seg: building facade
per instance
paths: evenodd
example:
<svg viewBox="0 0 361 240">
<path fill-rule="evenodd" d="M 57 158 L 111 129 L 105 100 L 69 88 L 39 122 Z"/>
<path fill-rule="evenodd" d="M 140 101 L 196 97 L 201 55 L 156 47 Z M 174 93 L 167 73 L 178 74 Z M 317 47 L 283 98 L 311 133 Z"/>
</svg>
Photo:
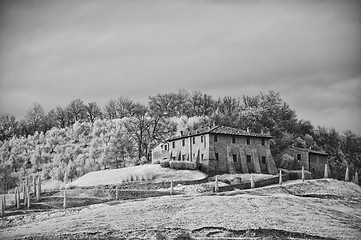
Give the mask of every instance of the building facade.
<svg viewBox="0 0 361 240">
<path fill-rule="evenodd" d="M 233 128 L 221 126 L 211 128 L 204 128 L 194 132 L 183 132 L 178 136 L 171 138 L 154 148 L 152 154 L 153 162 L 168 159 L 172 160 L 189 161 L 197 163 L 199 169 L 211 175 L 226 173 L 265 173 L 274 174 L 278 172 L 273 158 L 271 154 L 269 140 L 273 138 L 269 134 L 259 133 L 251 133 Z"/>
<path fill-rule="evenodd" d="M 313 178 L 319 178 L 324 176 L 324 172 L 325 166 L 328 162 L 328 154 L 324 153 L 325 152 L 316 151 L 304 148 L 300 148 L 290 147 L 274 157 L 278 160 L 283 156 L 281 155 L 287 154 L 293 157 L 293 164 L 291 165 L 289 170 L 298 170 L 302 168 L 302 166 L 303 166 L 305 170 L 310 171 L 312 174 Z"/>
</svg>

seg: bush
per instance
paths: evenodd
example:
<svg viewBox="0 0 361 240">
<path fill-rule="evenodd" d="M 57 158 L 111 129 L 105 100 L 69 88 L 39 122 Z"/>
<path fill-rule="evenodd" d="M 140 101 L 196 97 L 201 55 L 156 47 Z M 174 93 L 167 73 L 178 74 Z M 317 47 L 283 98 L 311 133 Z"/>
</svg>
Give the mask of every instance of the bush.
<svg viewBox="0 0 361 240">
<path fill-rule="evenodd" d="M 162 161 L 160 165 L 161 165 L 161 167 L 165 168 L 169 168 L 170 166 L 170 165 L 169 161 Z"/>
<path fill-rule="evenodd" d="M 280 161 L 279 166 L 280 168 L 291 169 L 295 159 L 291 155 L 287 154 L 283 154 L 281 157 L 281 163 Z"/>
<path fill-rule="evenodd" d="M 193 239 L 190 234 L 190 233 L 183 231 L 181 233 L 174 238 L 174 240 L 191 240 Z"/>
<path fill-rule="evenodd" d="M 170 168 L 178 170 L 196 170 L 197 167 L 196 163 L 183 161 L 170 161 L 169 164 L 170 164 Z"/>
</svg>

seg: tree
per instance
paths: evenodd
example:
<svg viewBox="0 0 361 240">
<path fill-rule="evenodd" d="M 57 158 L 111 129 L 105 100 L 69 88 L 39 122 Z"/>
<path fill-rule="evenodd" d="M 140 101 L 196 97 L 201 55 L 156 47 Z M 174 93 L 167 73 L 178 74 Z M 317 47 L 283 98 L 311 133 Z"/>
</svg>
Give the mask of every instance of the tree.
<svg viewBox="0 0 361 240">
<path fill-rule="evenodd" d="M 92 103 L 88 103 L 85 107 L 86 115 L 88 121 L 92 123 L 94 123 L 95 120 L 101 118 L 102 114 L 100 107 L 98 106 L 96 102 L 90 102 Z"/>
<path fill-rule="evenodd" d="M 119 97 L 116 102 L 116 109 L 118 118 L 121 118 L 133 116 L 136 105 L 133 101 L 128 98 Z"/>
<path fill-rule="evenodd" d="M 67 109 L 61 108 L 63 107 L 58 106 L 54 111 L 54 118 L 57 123 L 57 126 L 61 128 L 66 128 L 64 127 L 69 126 L 69 118 Z"/>
<path fill-rule="evenodd" d="M 134 110 L 134 116 L 130 118 L 129 117 L 125 123 L 125 127 L 132 137 L 137 144 L 138 154 L 138 159 L 141 159 L 146 148 L 146 137 L 147 131 L 148 131 L 151 124 L 148 108 L 145 106 L 140 104 L 136 104 Z"/>
<path fill-rule="evenodd" d="M 25 117 L 28 128 L 31 134 L 32 134 L 36 131 L 40 131 L 42 130 L 42 126 L 45 116 L 44 110 L 43 110 L 42 106 L 38 103 L 33 103 L 33 105 L 27 112 Z"/>
<path fill-rule="evenodd" d="M 57 125 L 56 117 L 56 113 L 55 110 L 52 110 L 50 111 L 46 114 L 45 115 L 43 121 L 43 131 L 46 132 L 52 128 L 53 127 Z"/>
<path fill-rule="evenodd" d="M 359 136 L 355 134 L 350 131 L 345 131 L 343 136 L 342 139 L 341 147 L 343 152 L 344 152 L 346 160 L 348 164 L 353 172 L 357 171 L 360 172 L 361 168 L 361 136 Z"/>
<path fill-rule="evenodd" d="M 82 121 L 86 119 L 86 111 L 85 106 L 82 100 L 78 99 L 71 101 L 69 105 L 67 107 L 68 117 L 71 124 L 75 123 L 77 121 Z"/>
<path fill-rule="evenodd" d="M 117 101 L 111 100 L 105 105 L 104 110 L 105 116 L 106 118 L 112 120 L 110 119 L 114 119 L 118 117 L 117 112 L 116 102 Z"/>
<path fill-rule="evenodd" d="M 8 140 L 9 139 L 16 135 L 19 131 L 19 125 L 18 121 L 16 121 L 15 117 L 11 115 L 6 114 L 0 116 L 0 141 Z"/>
</svg>

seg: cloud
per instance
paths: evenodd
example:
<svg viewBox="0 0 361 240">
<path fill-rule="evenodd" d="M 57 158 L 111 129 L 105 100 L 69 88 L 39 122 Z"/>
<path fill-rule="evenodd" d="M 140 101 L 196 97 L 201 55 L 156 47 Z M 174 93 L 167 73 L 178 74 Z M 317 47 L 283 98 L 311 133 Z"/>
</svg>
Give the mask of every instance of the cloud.
<svg viewBox="0 0 361 240">
<path fill-rule="evenodd" d="M 110 99 L 119 96 L 128 96 L 136 100 L 146 102 L 149 95 L 181 89 L 200 90 L 219 96 L 236 96 L 256 94 L 261 91 L 276 90 L 294 107 L 301 117 L 308 117 L 318 123 L 322 123 L 319 112 L 335 116 L 341 111 L 346 120 L 360 117 L 360 97 L 361 51 L 359 44 L 361 37 L 360 23 L 361 17 L 360 2 L 356 1 L 202 1 L 108 1 L 104 2 L 94 1 L 80 2 L 54 1 L 34 1 L 3 1 L 0 25 L 0 111 L 14 113 L 20 118 L 33 101 L 41 102 L 48 109 L 58 105 L 65 105 L 73 99 L 78 98 L 103 104 Z M 344 130 L 346 122 L 339 116 L 330 118 L 329 124 Z M 349 120 L 351 128 L 361 132 L 357 126 Z"/>
</svg>

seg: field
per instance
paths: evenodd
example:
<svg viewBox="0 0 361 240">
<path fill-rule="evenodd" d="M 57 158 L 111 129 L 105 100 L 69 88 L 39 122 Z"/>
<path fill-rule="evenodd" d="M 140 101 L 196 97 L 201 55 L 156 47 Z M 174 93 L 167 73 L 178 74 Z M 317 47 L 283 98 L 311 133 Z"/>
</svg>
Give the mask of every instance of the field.
<svg viewBox="0 0 361 240">
<path fill-rule="evenodd" d="M 211 239 L 361 239 L 361 187 L 355 184 L 329 179 L 320 180 L 297 181 L 289 181 L 281 186 L 275 185 L 257 189 L 227 192 L 218 194 L 212 193 L 155 197 L 145 199 L 112 201 L 88 206 L 77 207 L 64 210 L 60 209 L 38 212 L 30 212 L 24 215 L 13 215 L 0 220 L 0 233 L 1 239 L 18 239 L 26 236 L 26 239 L 103 239 L 177 239 L 183 239 Z"/>
<path fill-rule="evenodd" d="M 82 187 L 103 185 L 107 185 L 120 184 L 125 182 L 136 181 L 149 181 L 156 182 L 182 180 L 195 180 L 204 178 L 206 175 L 198 171 L 182 170 L 181 171 L 167 168 L 163 168 L 159 165 L 152 164 L 150 165 L 144 165 L 132 167 L 118 169 L 98 171 L 86 174 L 73 182 L 68 184 L 69 187 L 73 186 Z"/>
</svg>

